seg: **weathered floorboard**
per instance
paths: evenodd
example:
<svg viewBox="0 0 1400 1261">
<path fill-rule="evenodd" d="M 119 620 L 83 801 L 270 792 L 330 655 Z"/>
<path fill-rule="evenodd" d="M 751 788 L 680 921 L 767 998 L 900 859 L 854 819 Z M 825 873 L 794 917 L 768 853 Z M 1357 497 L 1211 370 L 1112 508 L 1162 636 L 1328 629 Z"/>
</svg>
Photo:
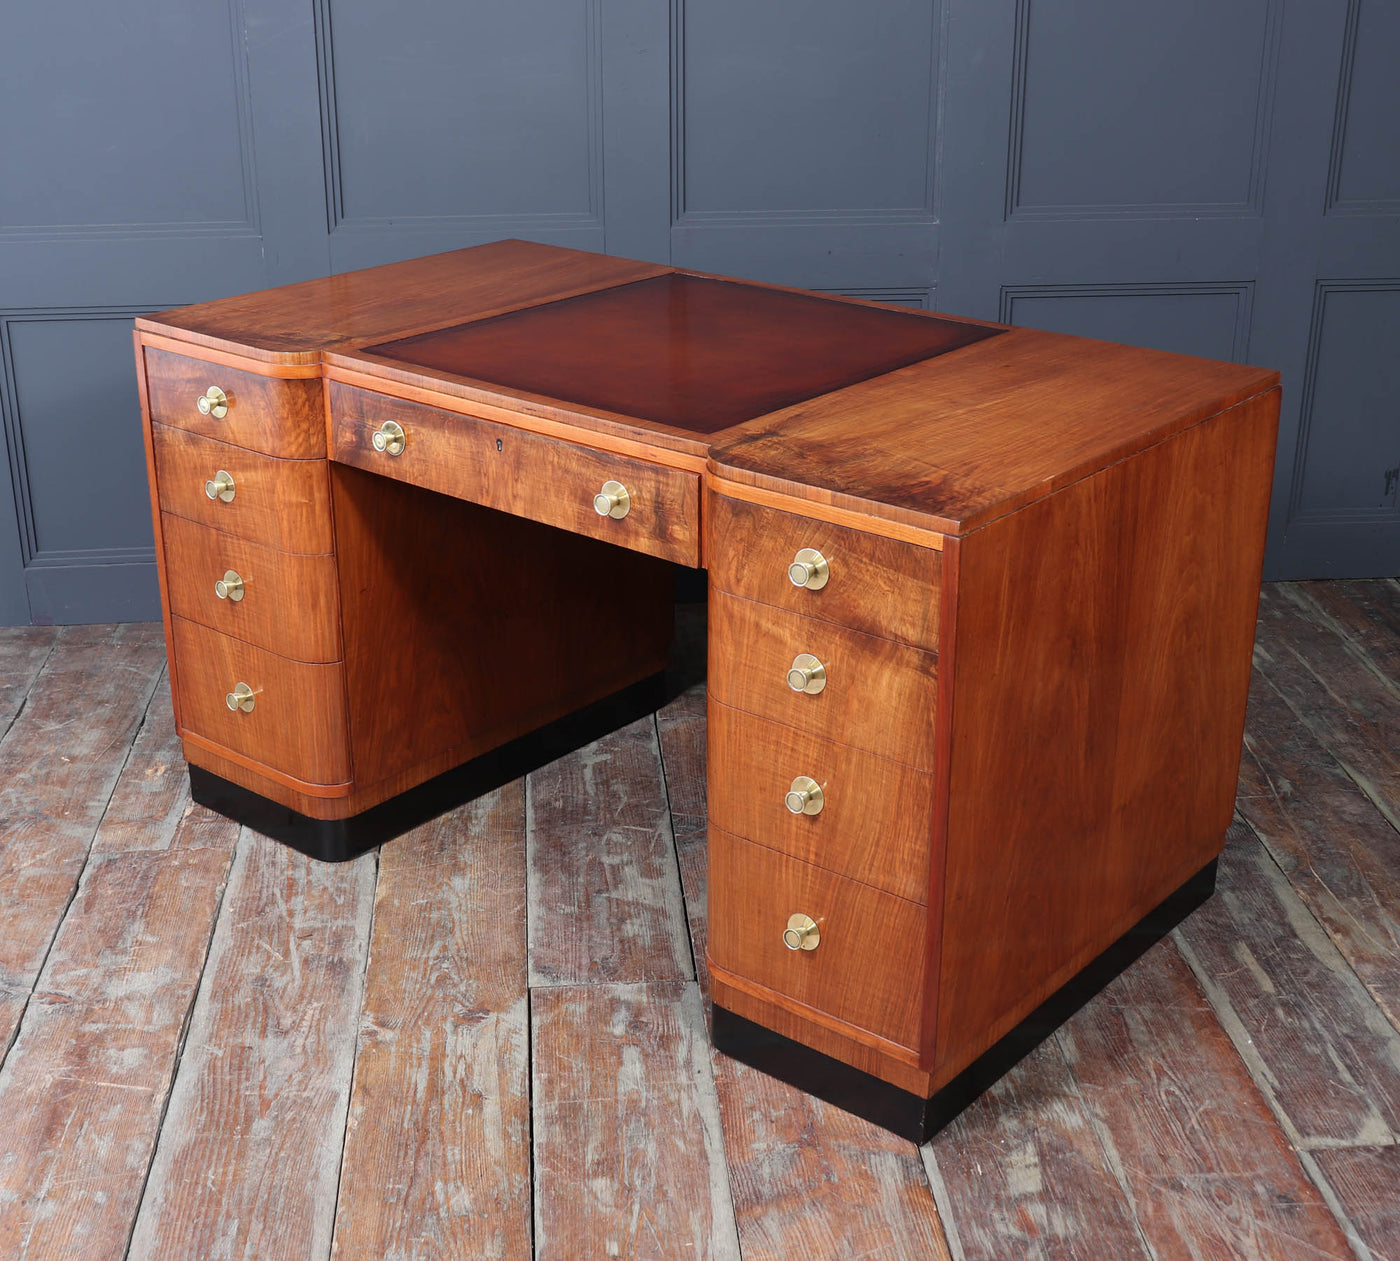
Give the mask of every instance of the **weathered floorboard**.
<svg viewBox="0 0 1400 1261">
<path fill-rule="evenodd" d="M 373 854 L 342 865 L 319 864 L 245 829 L 240 837 L 229 885 L 133 1238 L 131 1256 L 145 1258 L 255 1258 L 325 1256 L 329 1250 L 370 927 L 375 870 Z"/>
<path fill-rule="evenodd" d="M 536 1255 L 546 1261 L 590 1257 L 739 1259 L 700 993 L 695 983 L 654 982 L 643 984 L 556 986 L 532 991 L 533 1099 L 536 1200 Z"/>
<path fill-rule="evenodd" d="M 654 720 L 647 716 L 529 775 L 527 785 L 527 844 L 529 868 L 529 964 L 531 985 L 692 979 L 693 975 Z"/>
<path fill-rule="evenodd" d="M 728 1158 L 734 1209 L 744 1261 L 801 1257 L 821 1261 L 860 1257 L 915 1261 L 949 1257 L 938 1214 L 917 1147 L 905 1140 L 712 1050 L 711 1054 Z"/>
<path fill-rule="evenodd" d="M 528 1258 L 531 1251 L 530 1123 L 525 923 L 524 785 L 519 780 L 382 847 L 372 941 L 340 1187 L 333 1255 L 351 1258 Z"/>
<path fill-rule="evenodd" d="M 1373 581 L 1312 581 L 1299 584 L 1301 590 L 1335 624 L 1338 633 L 1355 653 L 1393 686 L 1400 690 L 1400 582 Z"/>
<path fill-rule="evenodd" d="M 987 1091 L 925 1147 L 926 1159 L 937 1164 L 933 1172 L 947 1192 L 943 1205 L 965 1261 L 1011 1261 L 1017 1259 L 1113 1258 L 1117 1261 L 1150 1258 L 1123 1187 L 1099 1141 L 1057 1039 L 1048 1039 Z"/>
<path fill-rule="evenodd" d="M 1392 1145 L 1381 1147 L 1356 1147 L 1317 1151 L 1314 1156 L 1339 1198 L 1360 1239 L 1370 1250 L 1374 1261 L 1400 1261 L 1400 1147 Z"/>
<path fill-rule="evenodd" d="M 176 1063 L 181 1034 L 198 985 L 229 862 L 228 853 L 208 849 L 175 853 L 125 854 L 90 863 L 53 947 L 0 1080 L 0 1254 L 7 1258 L 121 1258 L 134 1222 Z"/>
<path fill-rule="evenodd" d="M 1237 807 L 1302 899 L 1395 1026 L 1400 1030 L 1400 835 L 1290 709 L 1270 683 L 1256 672 L 1251 691 Z"/>
<path fill-rule="evenodd" d="M 60 633 L 59 627 L 0 627 L 0 739 L 4 736 L 22 707 L 42 667 L 50 655 Z"/>
<path fill-rule="evenodd" d="M 1302 1261 L 1314 1258 L 1347 1258 L 1352 1254 L 1342 1230 L 1301 1165 L 1171 939 L 1159 943 L 1090 1002 L 1056 1034 L 1109 1159 L 1122 1176 L 1141 1229 L 1159 1261 L 1188 1257 L 1239 1258 L 1251 1261 Z"/>
<path fill-rule="evenodd" d="M 690 688 L 660 710 L 656 716 L 665 785 L 694 960 L 703 994 L 708 998 L 708 973 L 704 963 L 707 935 L 707 826 L 706 693 L 703 684 Z"/>
<path fill-rule="evenodd" d="M 64 627 L 31 688 L 23 709 L 0 741 L 0 906 L 5 909 L 4 930 L 0 935 L 0 1055 L 8 1046 L 42 963 L 75 890 L 91 841 L 162 667 L 164 641 L 157 626 Z"/>
<path fill-rule="evenodd" d="M 1280 692 L 1303 721 L 1395 827 L 1400 828 L 1400 696 L 1348 647 L 1344 640 L 1318 616 L 1315 604 L 1288 584 L 1272 584 L 1262 591 L 1254 664 Z"/>
<path fill-rule="evenodd" d="M 1177 941 L 1227 1031 L 1238 1030 L 1236 1041 L 1247 1060 L 1257 1056 L 1254 1075 L 1306 1148 L 1395 1142 L 1400 1129 L 1400 1037 L 1245 824 L 1232 825 L 1220 863 L 1217 893 L 1179 928 Z"/>
<path fill-rule="evenodd" d="M 169 682 L 164 676 L 157 685 L 130 753 L 92 842 L 92 856 L 121 852 L 212 846 L 232 850 L 238 838 L 238 824 L 192 801 L 180 739 L 175 731 Z"/>
</svg>

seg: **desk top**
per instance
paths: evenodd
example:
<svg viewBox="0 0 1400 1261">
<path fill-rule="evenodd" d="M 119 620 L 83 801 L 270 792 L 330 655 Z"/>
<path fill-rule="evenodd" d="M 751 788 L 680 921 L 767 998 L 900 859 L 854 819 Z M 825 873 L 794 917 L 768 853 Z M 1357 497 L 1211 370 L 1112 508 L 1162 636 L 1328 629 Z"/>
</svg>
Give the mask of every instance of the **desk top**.
<svg viewBox="0 0 1400 1261">
<path fill-rule="evenodd" d="M 767 286 L 703 277 L 660 266 L 520 241 L 501 242 L 173 310 L 137 320 L 138 329 L 190 343 L 190 353 L 232 354 L 273 375 L 353 374 L 389 394 L 450 399 L 462 411 L 476 404 L 568 423 L 591 445 L 606 449 L 617 438 L 703 459 L 714 478 L 941 533 L 963 534 L 1278 384 L 1277 372 L 1028 329 L 1014 329 Z"/>
</svg>

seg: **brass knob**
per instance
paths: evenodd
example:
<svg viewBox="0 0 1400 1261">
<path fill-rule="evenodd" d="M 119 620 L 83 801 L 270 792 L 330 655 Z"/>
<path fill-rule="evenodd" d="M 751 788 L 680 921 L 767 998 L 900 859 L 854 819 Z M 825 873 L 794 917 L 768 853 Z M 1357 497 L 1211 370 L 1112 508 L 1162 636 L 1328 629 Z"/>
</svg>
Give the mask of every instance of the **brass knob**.
<svg viewBox="0 0 1400 1261">
<path fill-rule="evenodd" d="M 385 421 L 371 437 L 372 446 L 376 451 L 397 457 L 403 452 L 406 442 L 405 430 L 395 421 Z"/>
<path fill-rule="evenodd" d="M 814 951 L 820 943 L 820 932 L 818 924 L 810 916 L 800 913 L 794 913 L 789 919 L 787 927 L 783 934 L 783 943 L 790 950 Z"/>
<path fill-rule="evenodd" d="M 803 775 L 794 779 L 785 797 L 786 808 L 792 813 L 798 815 L 817 815 L 822 811 L 824 804 L 824 794 L 820 785 L 813 778 Z"/>
<path fill-rule="evenodd" d="M 630 494 L 624 485 L 614 479 L 604 483 L 599 493 L 594 496 L 593 503 L 594 509 L 599 515 L 618 519 L 625 518 L 630 510 Z"/>
<path fill-rule="evenodd" d="M 205 493 L 212 500 L 216 499 L 225 502 L 232 502 L 235 496 L 235 486 L 233 477 L 225 470 L 217 470 L 215 477 L 205 482 Z"/>
<path fill-rule="evenodd" d="M 215 593 L 218 598 L 239 602 L 244 598 L 245 592 L 244 580 L 236 571 L 227 570 L 222 579 L 215 581 Z"/>
<path fill-rule="evenodd" d="M 826 686 L 827 674 L 825 667 L 816 657 L 808 653 L 801 653 L 796 656 L 787 674 L 787 681 L 790 688 L 796 692 L 815 695 L 821 692 Z"/>
<path fill-rule="evenodd" d="M 827 584 L 829 577 L 829 563 L 819 551 L 809 548 L 803 548 L 798 551 L 788 569 L 788 575 L 793 585 L 812 591 L 820 590 Z"/>
<path fill-rule="evenodd" d="M 247 683 L 239 681 L 235 686 L 233 690 L 226 695 L 226 703 L 230 711 L 248 713 L 253 712 L 255 703 L 255 692 Z"/>
<path fill-rule="evenodd" d="M 200 413 L 217 419 L 221 419 L 226 416 L 229 409 L 229 398 L 223 390 L 216 386 L 210 386 L 203 395 L 199 396 L 196 404 Z"/>
</svg>

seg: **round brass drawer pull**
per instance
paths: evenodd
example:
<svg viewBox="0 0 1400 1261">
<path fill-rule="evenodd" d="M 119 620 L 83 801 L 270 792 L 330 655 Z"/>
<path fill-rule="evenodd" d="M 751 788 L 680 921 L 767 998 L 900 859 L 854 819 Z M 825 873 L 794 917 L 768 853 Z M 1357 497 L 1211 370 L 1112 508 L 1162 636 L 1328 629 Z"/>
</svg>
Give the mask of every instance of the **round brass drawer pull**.
<svg viewBox="0 0 1400 1261">
<path fill-rule="evenodd" d="M 794 778 L 785 797 L 786 808 L 795 815 L 817 815 L 822 811 L 824 804 L 824 794 L 820 785 L 813 778 L 804 775 Z"/>
<path fill-rule="evenodd" d="M 201 414 L 218 419 L 222 419 L 227 415 L 230 404 L 229 396 L 218 386 L 210 386 L 203 395 L 199 396 L 197 400 L 197 409 Z"/>
<path fill-rule="evenodd" d="M 801 653 L 796 656 L 787 674 L 787 681 L 790 688 L 796 692 L 815 695 L 821 692 L 826 686 L 827 674 L 825 667 L 816 657 L 808 653 Z"/>
<path fill-rule="evenodd" d="M 255 705 L 255 692 L 247 683 L 239 681 L 235 686 L 233 690 L 226 695 L 226 704 L 232 712 L 252 713 Z"/>
<path fill-rule="evenodd" d="M 237 572 L 230 569 L 226 571 L 222 579 L 215 581 L 215 592 L 218 599 L 239 602 L 244 598 L 245 592 L 244 580 Z"/>
<path fill-rule="evenodd" d="M 827 584 L 830 575 L 829 564 L 825 557 L 817 550 L 810 548 L 803 548 L 798 551 L 788 569 L 788 576 L 793 585 L 812 591 L 820 590 Z"/>
<path fill-rule="evenodd" d="M 232 475 L 222 469 L 217 471 L 215 477 L 205 482 L 205 494 L 212 500 L 219 500 L 226 503 L 234 501 L 235 495 L 235 484 Z"/>
<path fill-rule="evenodd" d="M 783 934 L 783 943 L 790 950 L 814 951 L 820 943 L 820 932 L 818 924 L 810 916 L 800 913 L 794 913 L 789 919 L 787 927 Z"/>
<path fill-rule="evenodd" d="M 385 421 L 371 437 L 371 442 L 374 450 L 393 456 L 401 455 L 406 446 L 406 434 L 402 427 L 395 421 Z"/>
<path fill-rule="evenodd" d="M 604 483 L 599 493 L 593 497 L 593 506 L 598 515 L 620 520 L 626 517 L 630 510 L 630 495 L 626 487 L 618 481 L 610 480 Z"/>
</svg>

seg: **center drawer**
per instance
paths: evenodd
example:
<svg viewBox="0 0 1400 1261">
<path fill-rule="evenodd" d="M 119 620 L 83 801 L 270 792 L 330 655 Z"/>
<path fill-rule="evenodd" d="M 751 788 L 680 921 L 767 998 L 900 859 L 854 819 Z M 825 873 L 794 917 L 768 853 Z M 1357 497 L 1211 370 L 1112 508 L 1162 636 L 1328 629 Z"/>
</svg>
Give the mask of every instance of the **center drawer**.
<svg viewBox="0 0 1400 1261">
<path fill-rule="evenodd" d="M 700 480 L 698 475 L 332 381 L 329 386 L 333 459 L 362 469 L 693 567 L 700 565 Z M 601 494 L 613 496 L 614 510 L 600 512 L 594 501 Z M 381 440 L 384 450 L 376 449 L 373 439 L 388 426 L 389 441 Z"/>
</svg>

